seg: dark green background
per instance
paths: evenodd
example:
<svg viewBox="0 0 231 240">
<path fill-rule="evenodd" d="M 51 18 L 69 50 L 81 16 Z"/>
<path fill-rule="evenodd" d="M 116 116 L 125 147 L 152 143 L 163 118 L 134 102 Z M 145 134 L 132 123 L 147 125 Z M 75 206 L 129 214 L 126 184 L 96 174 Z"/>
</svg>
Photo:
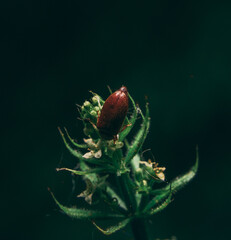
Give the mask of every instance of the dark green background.
<svg viewBox="0 0 231 240">
<path fill-rule="evenodd" d="M 107 84 L 115 91 L 123 84 L 127 86 L 131 95 L 143 106 L 145 102 L 145 95 L 149 98 L 152 123 L 149 135 L 146 141 L 146 148 L 150 148 L 161 165 L 167 167 L 167 178 L 171 179 L 189 169 L 195 160 L 195 145 L 199 144 L 200 156 L 200 167 L 197 177 L 189 185 L 176 195 L 171 205 L 163 212 L 153 217 L 150 225 L 154 238 L 166 238 L 174 235 L 180 240 L 228 239 L 231 234 L 228 230 L 230 219 L 230 175 L 231 159 L 230 142 L 231 104 L 230 83 L 231 78 L 230 57 L 231 27 L 230 10 L 231 4 L 208 1 L 174 1 L 170 0 L 158 1 L 57 1 L 51 0 L 29 1 L 7 1 L 1 3 L 0 14 L 1 38 L 0 50 L 1 60 L 1 187 L 1 228 L 0 239 L 37 239 L 41 240 L 52 239 L 60 240 L 85 239 L 132 239 L 129 228 L 106 238 L 94 228 L 90 222 L 74 221 L 61 214 L 48 193 L 47 186 L 51 187 L 60 201 L 66 204 L 75 202 L 75 195 L 71 195 L 71 178 L 66 174 L 56 173 L 55 168 L 59 166 L 73 166 L 74 161 L 64 147 L 57 130 L 57 126 L 66 126 L 77 139 L 83 138 L 81 122 L 77 120 L 76 103 L 82 104 L 85 99 L 90 97 L 88 90 L 93 90 L 106 98 L 108 95 Z M 76 191 L 83 187 L 78 179 Z M 77 200 L 78 206 L 83 206 L 83 201 Z"/>
</svg>

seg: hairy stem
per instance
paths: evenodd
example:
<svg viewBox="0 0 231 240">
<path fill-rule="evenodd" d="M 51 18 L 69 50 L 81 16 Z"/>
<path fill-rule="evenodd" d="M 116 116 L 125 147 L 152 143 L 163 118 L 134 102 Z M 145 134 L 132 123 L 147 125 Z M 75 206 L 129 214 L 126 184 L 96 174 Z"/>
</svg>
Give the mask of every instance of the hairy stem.
<svg viewBox="0 0 231 240">
<path fill-rule="evenodd" d="M 145 220 L 143 219 L 138 218 L 133 220 L 132 219 L 131 226 L 134 237 L 134 240 L 150 240 L 150 238 L 149 238 L 145 223 Z"/>
<path fill-rule="evenodd" d="M 121 188 L 127 208 L 132 214 L 135 213 L 136 209 L 137 209 L 137 205 L 135 195 L 135 191 L 134 193 L 133 187 L 131 183 L 131 180 L 128 173 L 124 173 L 119 177 L 120 181 Z"/>
</svg>

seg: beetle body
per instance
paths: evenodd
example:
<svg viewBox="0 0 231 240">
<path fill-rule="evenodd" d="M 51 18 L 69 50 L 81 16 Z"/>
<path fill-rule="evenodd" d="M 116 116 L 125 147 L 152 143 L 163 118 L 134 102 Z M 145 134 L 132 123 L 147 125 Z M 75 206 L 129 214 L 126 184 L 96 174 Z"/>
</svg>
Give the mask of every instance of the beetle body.
<svg viewBox="0 0 231 240">
<path fill-rule="evenodd" d="M 106 100 L 101 111 L 101 113 L 97 120 L 97 127 L 101 136 L 103 139 L 108 140 L 115 139 L 115 137 L 119 132 L 123 124 L 125 118 L 127 114 L 129 101 L 128 96 L 127 88 L 124 86 L 118 90 L 110 95 Z"/>
</svg>

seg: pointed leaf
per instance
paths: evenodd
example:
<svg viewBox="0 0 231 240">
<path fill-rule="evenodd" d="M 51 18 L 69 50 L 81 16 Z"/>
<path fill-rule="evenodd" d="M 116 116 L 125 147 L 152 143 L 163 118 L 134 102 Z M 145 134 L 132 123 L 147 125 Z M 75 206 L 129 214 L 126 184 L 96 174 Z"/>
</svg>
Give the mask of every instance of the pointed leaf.
<svg viewBox="0 0 231 240">
<path fill-rule="evenodd" d="M 137 134 L 133 143 L 130 147 L 126 155 L 125 159 L 125 163 L 128 164 L 134 156 L 138 153 L 142 146 L 144 142 L 146 137 L 149 130 L 150 122 L 149 113 L 148 104 L 146 104 L 146 114 L 142 125 L 140 129 Z"/>
<path fill-rule="evenodd" d="M 131 94 L 128 94 L 133 106 L 134 110 L 132 115 L 129 121 L 126 117 L 127 121 L 125 121 L 129 124 L 131 124 L 125 128 L 119 135 L 119 141 L 121 141 L 122 142 L 130 132 L 134 125 L 136 121 L 137 117 L 137 108 L 135 103 L 133 99 L 130 95 Z"/>
<path fill-rule="evenodd" d="M 193 179 L 196 174 L 198 169 L 199 159 L 198 148 L 196 151 L 196 162 L 192 168 L 185 174 L 181 176 L 176 178 L 176 179 L 171 182 L 172 191 L 175 192 L 181 189 L 182 188 L 189 182 Z"/>
<path fill-rule="evenodd" d="M 54 196 L 52 192 L 51 193 L 51 194 L 53 198 L 56 203 L 64 213 L 73 218 L 80 219 L 94 219 L 115 218 L 121 218 L 125 217 L 123 215 L 106 212 L 97 211 L 95 210 L 79 209 L 72 207 L 66 207 L 59 203 L 55 197 Z"/>
<path fill-rule="evenodd" d="M 109 85 L 107 85 L 107 87 L 111 95 L 113 93 Z"/>
<path fill-rule="evenodd" d="M 66 128 L 64 128 L 65 132 L 66 132 L 67 136 L 73 145 L 79 148 L 84 148 L 84 149 L 88 148 L 88 145 L 86 144 L 78 144 L 78 143 L 74 141 L 75 140 L 71 138 Z"/>
<path fill-rule="evenodd" d="M 98 168 L 90 169 L 86 171 L 80 171 L 67 168 L 59 168 L 55 169 L 58 171 L 62 171 L 63 170 L 71 172 L 75 174 L 76 175 L 86 175 L 92 173 L 99 173 L 107 171 L 107 169 L 103 168 Z"/>
<path fill-rule="evenodd" d="M 131 165 L 134 173 L 140 166 L 140 155 L 138 154 L 136 154 L 131 161 Z"/>
<path fill-rule="evenodd" d="M 126 206 L 124 202 L 118 195 L 111 187 L 107 186 L 106 189 L 107 194 L 113 199 L 115 199 L 113 198 L 117 199 L 118 204 L 122 209 L 127 210 Z"/>
<path fill-rule="evenodd" d="M 170 190 L 169 188 L 168 192 L 163 192 L 165 193 L 165 197 L 164 199 L 162 194 L 160 194 L 158 195 L 153 198 L 146 206 L 143 211 L 143 212 L 147 212 L 148 211 L 153 207 L 160 204 L 162 201 L 163 203 L 163 200 L 171 195 L 172 195 L 171 184 L 170 186 Z"/>
<path fill-rule="evenodd" d="M 105 163 L 109 168 L 109 166 L 113 166 L 107 162 L 109 161 L 104 160 L 106 159 L 100 158 L 101 159 L 93 158 L 82 158 L 84 159 L 80 159 L 82 160 L 89 163 L 94 164 L 101 166 L 105 166 Z M 112 168 L 113 170 L 113 167 Z"/>
<path fill-rule="evenodd" d="M 85 175 L 86 178 L 90 180 L 93 184 L 96 184 L 98 182 L 98 178 L 96 174 L 94 173 L 90 173 L 92 174 Z M 86 171 L 90 170 L 90 168 L 85 162 L 81 161 L 80 162 L 80 166 L 81 170 Z"/>
<path fill-rule="evenodd" d="M 104 230 L 98 226 L 95 222 L 92 222 L 96 227 L 99 231 L 100 230 L 103 234 L 108 235 L 109 235 L 116 232 L 121 229 L 125 227 L 130 221 L 130 219 L 126 219 L 120 222 L 116 225 L 110 227 L 105 230 Z"/>
<path fill-rule="evenodd" d="M 152 191 L 152 193 L 153 193 L 159 194 L 158 196 L 158 198 L 160 201 L 164 199 L 168 196 L 169 190 L 171 187 L 171 191 L 174 193 L 181 189 L 182 188 L 193 179 L 196 174 L 198 169 L 199 159 L 198 148 L 196 151 L 196 162 L 192 168 L 187 172 L 183 175 L 179 177 L 178 177 L 169 183 L 165 188 L 159 189 Z M 160 192 L 160 194 L 158 192 L 159 190 Z"/>
<path fill-rule="evenodd" d="M 83 158 L 81 153 L 78 151 L 70 147 L 70 146 L 67 142 L 65 137 L 64 136 L 64 135 L 60 128 L 58 126 L 58 129 L 63 140 L 65 145 L 71 154 L 76 157 L 83 160 L 85 159 Z"/>
<path fill-rule="evenodd" d="M 170 202 L 171 204 L 171 200 L 172 194 L 171 192 L 168 197 L 164 202 L 154 209 L 153 209 L 148 213 L 151 215 L 153 215 L 165 209 L 169 204 Z"/>
<path fill-rule="evenodd" d="M 129 173 L 125 172 L 127 173 L 121 174 L 121 176 L 117 177 L 118 179 L 121 183 L 121 187 L 123 194 L 123 196 L 125 200 L 127 207 L 127 209 L 130 209 L 130 211 L 135 212 L 135 210 L 137 207 L 137 203 L 135 195 L 135 187 L 136 187 L 134 183 L 129 175 Z"/>
<path fill-rule="evenodd" d="M 80 160 L 81 160 L 94 164 L 101 165 L 105 165 L 105 160 L 101 159 L 91 158 L 84 158 L 81 152 L 76 150 L 77 149 L 74 149 L 68 144 L 64 135 L 60 128 L 58 128 L 58 129 L 63 140 L 65 145 L 71 154 L 76 157 Z"/>
</svg>

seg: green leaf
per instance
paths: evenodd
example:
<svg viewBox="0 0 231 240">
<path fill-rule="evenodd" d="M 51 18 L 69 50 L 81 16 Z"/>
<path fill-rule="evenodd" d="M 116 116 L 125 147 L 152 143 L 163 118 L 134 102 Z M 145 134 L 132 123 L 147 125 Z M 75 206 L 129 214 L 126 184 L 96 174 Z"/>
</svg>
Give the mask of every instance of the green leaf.
<svg viewBox="0 0 231 240">
<path fill-rule="evenodd" d="M 130 132 L 134 125 L 136 121 L 137 117 L 137 108 L 135 103 L 133 99 L 130 95 L 131 94 L 128 94 L 133 106 L 134 110 L 132 115 L 130 119 L 130 120 L 129 122 L 127 118 L 126 117 L 127 121 L 125 121 L 129 124 L 131 124 L 125 128 L 119 135 L 119 141 L 121 141 L 122 142 Z"/>
<path fill-rule="evenodd" d="M 171 195 L 172 195 L 172 194 L 171 185 L 170 188 L 168 191 L 169 192 L 163 191 L 165 197 L 164 199 L 162 194 L 160 194 L 155 196 L 146 206 L 143 211 L 143 212 L 147 212 L 148 211 L 153 207 L 159 204 L 165 199 Z"/>
<path fill-rule="evenodd" d="M 170 193 L 167 199 L 162 203 L 154 209 L 152 209 L 149 213 L 149 215 L 153 215 L 165 209 L 169 204 L 170 202 L 171 204 L 171 201 L 172 193 Z"/>
<path fill-rule="evenodd" d="M 70 147 L 70 145 L 68 144 L 64 135 L 60 128 L 58 126 L 58 129 L 63 140 L 65 145 L 71 154 L 79 159 L 84 160 L 85 160 L 82 156 L 82 154 L 78 151 Z"/>
<path fill-rule="evenodd" d="M 138 154 L 136 154 L 131 161 L 131 165 L 134 173 L 140 166 L 140 155 Z"/>
<path fill-rule="evenodd" d="M 149 130 L 150 122 L 149 113 L 148 104 L 146 104 L 146 114 L 142 125 L 140 129 L 137 134 L 133 143 L 130 147 L 126 155 L 125 160 L 124 160 L 127 165 L 139 151 L 141 148 L 144 142 L 146 137 Z"/>
<path fill-rule="evenodd" d="M 90 173 L 90 174 L 83 176 L 90 180 L 93 184 L 96 184 L 98 182 L 98 178 L 96 174 L 94 173 Z M 90 168 L 84 161 L 80 161 L 80 166 L 81 170 L 86 171 L 90 170 Z"/>
<path fill-rule="evenodd" d="M 101 177 L 99 176 L 95 173 L 90 173 L 86 175 L 83 177 L 89 180 L 90 180 L 90 181 L 94 186 L 98 185 L 97 186 L 104 184 L 108 175 L 105 175 Z M 86 162 L 80 161 L 80 162 L 80 168 L 84 171 L 88 171 L 92 169 L 85 163 Z"/>
<path fill-rule="evenodd" d="M 109 85 L 107 85 L 107 87 L 111 95 L 113 93 Z"/>
<path fill-rule="evenodd" d="M 155 196 L 157 195 L 161 195 L 166 194 L 167 195 L 170 189 L 171 188 L 165 189 L 167 188 L 163 188 L 161 189 L 157 189 L 150 191 L 151 196 L 152 195 L 156 195 Z M 167 186 L 170 187 L 169 183 Z"/>
<path fill-rule="evenodd" d="M 182 188 L 193 179 L 196 174 L 198 169 L 199 160 L 198 147 L 196 150 L 196 162 L 192 168 L 187 172 L 183 175 L 178 177 L 172 181 L 164 188 L 155 190 L 150 193 L 154 194 L 158 194 L 158 200 L 160 201 L 164 199 L 168 196 L 170 187 L 173 193 L 175 193 Z"/>
<path fill-rule="evenodd" d="M 110 234 L 114 233 L 123 228 L 129 223 L 131 219 L 127 218 L 129 219 L 126 219 L 120 222 L 116 225 L 110 227 L 105 230 L 104 230 L 98 226 L 95 222 L 92 222 L 96 228 L 104 234 L 106 235 L 110 235 Z"/>
<path fill-rule="evenodd" d="M 63 140 L 65 145 L 69 151 L 73 156 L 78 158 L 80 160 L 88 162 L 94 164 L 101 165 L 105 165 L 105 163 L 106 161 L 102 159 L 90 158 L 85 158 L 83 157 L 81 152 L 76 150 L 77 149 L 74 149 L 68 144 L 64 135 L 60 128 L 58 126 L 58 129 Z"/>
<path fill-rule="evenodd" d="M 103 212 L 94 210 L 80 209 L 63 206 L 63 205 L 59 203 L 52 192 L 50 192 L 53 198 L 56 203 L 64 213 L 73 218 L 80 219 L 95 219 L 116 218 L 123 218 L 124 216 L 120 214 L 116 214 L 107 212 Z"/>
<path fill-rule="evenodd" d="M 134 213 L 137 207 L 137 203 L 135 195 L 135 185 L 131 178 L 130 179 L 129 173 L 125 172 L 127 173 L 121 174 L 122 175 L 117 177 L 119 180 L 121 184 L 121 188 L 123 193 L 123 197 L 124 197 L 126 203 L 127 209 L 130 209 Z"/>
<path fill-rule="evenodd" d="M 61 171 L 63 170 L 71 172 L 75 174 L 76 175 L 85 175 L 93 173 L 99 173 L 107 171 L 107 169 L 103 168 L 98 168 L 90 169 L 86 171 L 80 171 L 67 168 L 56 168 L 57 171 Z"/>
<path fill-rule="evenodd" d="M 182 188 L 193 179 L 196 174 L 198 169 L 199 160 L 198 147 L 196 150 L 196 161 L 194 165 L 188 172 L 183 175 L 178 177 L 172 181 L 171 182 L 171 188 L 174 193 L 181 189 Z M 169 187 L 167 186 L 165 189 L 166 189 Z"/>
<path fill-rule="evenodd" d="M 124 202 L 118 195 L 111 187 L 107 186 L 106 189 L 107 194 L 113 199 L 117 199 L 118 204 L 122 209 L 127 210 L 126 206 Z"/>
<path fill-rule="evenodd" d="M 71 138 L 66 128 L 64 128 L 65 131 L 69 139 L 73 145 L 79 148 L 84 148 L 84 149 L 88 148 L 88 145 L 86 144 L 79 144 L 74 141 L 75 140 Z M 60 129 L 59 130 L 60 132 Z"/>
</svg>

